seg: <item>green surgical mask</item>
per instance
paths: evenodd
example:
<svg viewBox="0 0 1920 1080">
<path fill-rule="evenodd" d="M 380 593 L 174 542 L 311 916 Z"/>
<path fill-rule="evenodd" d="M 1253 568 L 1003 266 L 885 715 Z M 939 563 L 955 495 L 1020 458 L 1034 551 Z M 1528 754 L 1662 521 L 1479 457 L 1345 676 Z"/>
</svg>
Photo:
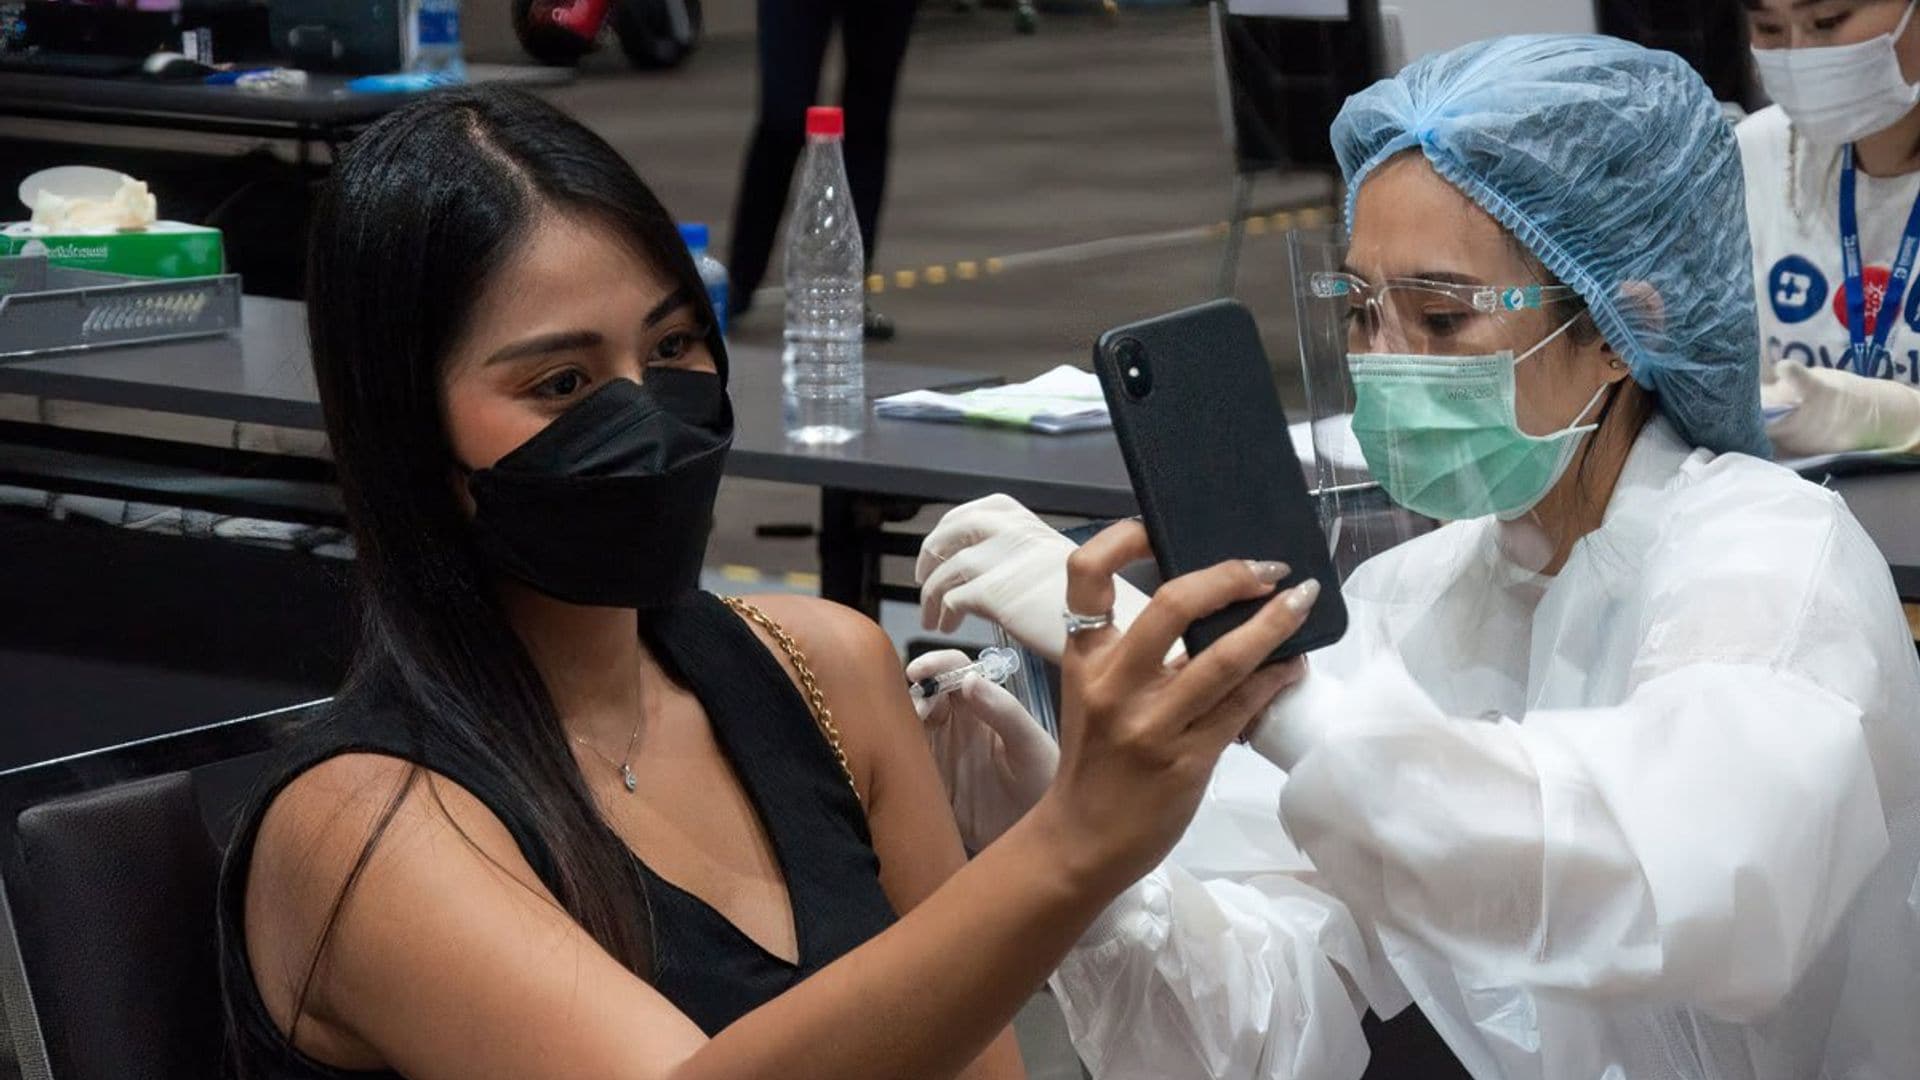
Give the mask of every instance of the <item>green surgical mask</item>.
<svg viewBox="0 0 1920 1080">
<path fill-rule="evenodd" d="M 1370 469 L 1394 503 L 1429 517 L 1452 522 L 1491 515 L 1510 521 L 1532 509 L 1564 474 L 1584 436 L 1598 426 L 1578 424 L 1609 389 L 1603 384 L 1569 427 L 1545 436 L 1528 435 L 1516 424 L 1516 366 L 1571 327 L 1571 320 L 1517 359 L 1510 349 L 1491 355 L 1454 357 L 1405 354 L 1349 354 L 1348 362 L 1355 393 L 1353 431 Z"/>
</svg>

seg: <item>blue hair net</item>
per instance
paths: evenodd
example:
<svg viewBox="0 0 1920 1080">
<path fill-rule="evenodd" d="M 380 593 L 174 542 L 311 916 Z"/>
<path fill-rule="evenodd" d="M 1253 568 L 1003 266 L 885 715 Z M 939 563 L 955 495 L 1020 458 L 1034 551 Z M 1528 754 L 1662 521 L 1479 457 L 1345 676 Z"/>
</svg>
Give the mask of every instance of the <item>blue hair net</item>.
<svg viewBox="0 0 1920 1080">
<path fill-rule="evenodd" d="M 1732 127 L 1699 76 L 1677 56 L 1606 37 L 1553 35 L 1497 38 L 1427 57 L 1349 99 L 1332 127 L 1332 140 L 1349 189 L 1346 221 L 1351 229 L 1355 197 L 1374 167 L 1416 146 L 1441 175 L 1513 233 L 1556 277 L 1582 295 L 1605 339 L 1628 361 L 1635 381 L 1657 393 L 1661 409 L 1692 444 L 1716 451 L 1771 456 L 1760 413 L 1758 327 L 1740 159 Z"/>
</svg>

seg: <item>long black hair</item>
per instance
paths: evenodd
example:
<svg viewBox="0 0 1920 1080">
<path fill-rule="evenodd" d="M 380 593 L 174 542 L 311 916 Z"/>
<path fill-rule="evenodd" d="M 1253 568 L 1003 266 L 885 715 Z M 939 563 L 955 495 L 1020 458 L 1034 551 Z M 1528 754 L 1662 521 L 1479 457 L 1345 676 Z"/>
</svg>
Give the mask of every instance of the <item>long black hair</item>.
<svg viewBox="0 0 1920 1080">
<path fill-rule="evenodd" d="M 671 217 L 627 163 L 598 136 L 536 97 L 505 89 L 466 89 L 435 94 L 387 116 L 353 142 L 315 206 L 307 267 L 309 331 L 317 383 L 355 546 L 360 640 L 336 708 L 390 710 L 414 740 L 478 762 L 508 790 L 551 855 L 542 877 L 566 912 L 614 957 L 644 977 L 649 967 L 650 928 L 629 853 L 607 827 L 578 769 L 549 693 L 505 613 L 475 547 L 453 480 L 456 467 L 443 412 L 443 367 L 492 275 L 515 254 L 543 213 L 587 218 L 687 292 L 709 327 L 715 324 L 696 270 Z M 423 775 L 417 765 L 394 794 L 333 906 L 296 1006 L 295 1023 L 342 905 L 393 814 Z"/>
</svg>

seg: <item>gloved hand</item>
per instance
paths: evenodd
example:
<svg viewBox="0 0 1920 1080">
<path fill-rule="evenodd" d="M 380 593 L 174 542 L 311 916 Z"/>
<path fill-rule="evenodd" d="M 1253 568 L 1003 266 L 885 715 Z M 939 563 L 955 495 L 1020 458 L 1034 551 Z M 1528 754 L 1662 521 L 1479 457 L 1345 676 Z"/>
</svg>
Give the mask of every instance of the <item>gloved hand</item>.
<svg viewBox="0 0 1920 1080">
<path fill-rule="evenodd" d="M 1243 740 L 1255 751 L 1283 770 L 1289 771 L 1332 730 L 1342 716 L 1347 686 L 1333 675 L 1313 672 L 1302 657 L 1287 661 L 1296 671 L 1295 681 L 1274 698 L 1243 734 Z"/>
<path fill-rule="evenodd" d="M 1007 830 L 1039 800 L 1054 776 L 1059 760 L 1058 746 L 1011 693 L 989 679 L 974 675 L 949 692 L 915 701 L 964 842 L 970 851 L 980 851 Z M 914 682 L 969 664 L 968 656 L 956 650 L 943 650 L 922 655 L 907 666 L 906 676 Z"/>
<path fill-rule="evenodd" d="M 950 633 L 967 614 L 978 615 L 998 624 L 1022 645 L 1058 664 L 1067 642 L 1062 615 L 1065 606 L 1066 560 L 1077 546 L 1010 496 L 995 493 L 949 511 L 922 544 L 914 575 L 921 587 L 922 623 L 926 629 Z M 1115 582 L 1114 623 L 1124 630 L 1147 604 L 1147 596 L 1118 578 Z"/>
<path fill-rule="evenodd" d="M 1775 378 L 1762 386 L 1763 406 L 1797 405 L 1796 409 L 1768 425 L 1767 432 L 1781 455 L 1797 457 L 1839 452 L 1920 449 L 1920 388 L 1883 379 L 1868 378 L 1852 372 L 1783 362 L 1775 365 Z"/>
</svg>

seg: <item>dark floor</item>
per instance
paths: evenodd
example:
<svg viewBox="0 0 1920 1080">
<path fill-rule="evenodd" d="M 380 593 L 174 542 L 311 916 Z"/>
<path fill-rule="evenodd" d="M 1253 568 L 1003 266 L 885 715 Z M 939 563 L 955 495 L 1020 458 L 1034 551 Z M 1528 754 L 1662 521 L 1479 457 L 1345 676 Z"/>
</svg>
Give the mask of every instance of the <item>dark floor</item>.
<svg viewBox="0 0 1920 1080">
<path fill-rule="evenodd" d="M 896 119 L 892 182 L 875 263 L 890 285 L 874 302 L 901 326 L 898 341 L 869 349 L 872 363 L 910 359 L 1024 378 L 1063 362 L 1086 363 L 1092 339 L 1109 326 L 1211 297 L 1223 241 L 1206 229 L 1225 218 L 1232 168 L 1216 102 L 1209 27 L 1204 11 L 1194 9 L 1048 18 L 1037 36 L 1015 36 L 1002 12 L 956 13 L 943 4 L 926 4 L 909 57 Z M 755 93 L 752 38 L 734 33 L 711 41 L 684 69 L 664 75 L 631 74 L 611 54 L 594 57 L 577 85 L 551 95 L 625 152 L 679 217 L 712 222 L 722 254 Z M 802 489 L 730 480 L 724 493 L 712 561 L 781 572 L 813 569 L 811 540 L 756 540 L 754 523 L 811 521 L 814 494 Z M 1271 354 L 1283 361 L 1294 353 L 1284 239 L 1270 231 L 1248 238 L 1239 293 L 1260 318 Z M 1263 179 L 1255 203 L 1267 207 L 1326 203 L 1324 180 Z M 929 287 L 924 268 L 1001 258 L 1003 272 Z M 742 341 L 777 341 L 780 306 L 763 302 L 733 332 Z M 917 272 L 915 288 L 894 288 L 900 270 Z"/>
</svg>

